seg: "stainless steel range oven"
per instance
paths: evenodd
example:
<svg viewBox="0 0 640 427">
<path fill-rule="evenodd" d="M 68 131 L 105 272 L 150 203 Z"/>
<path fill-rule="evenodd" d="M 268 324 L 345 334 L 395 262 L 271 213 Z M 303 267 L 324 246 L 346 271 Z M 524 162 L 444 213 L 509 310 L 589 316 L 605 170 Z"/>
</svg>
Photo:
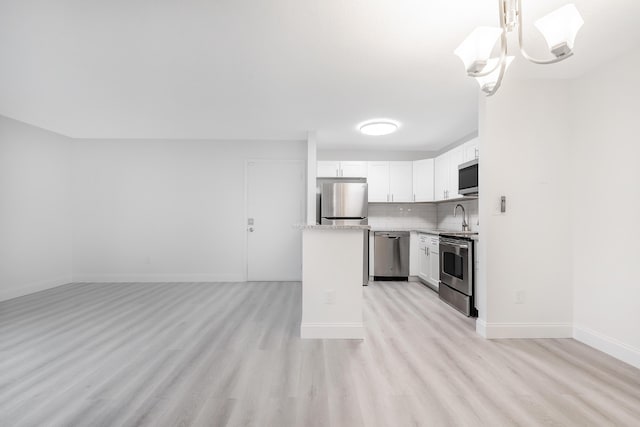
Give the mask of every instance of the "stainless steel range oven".
<svg viewBox="0 0 640 427">
<path fill-rule="evenodd" d="M 440 241 L 440 278 L 439 295 L 441 299 L 467 316 L 472 317 L 478 316 L 475 308 L 474 295 L 473 241 L 472 240 L 441 236 Z"/>
</svg>

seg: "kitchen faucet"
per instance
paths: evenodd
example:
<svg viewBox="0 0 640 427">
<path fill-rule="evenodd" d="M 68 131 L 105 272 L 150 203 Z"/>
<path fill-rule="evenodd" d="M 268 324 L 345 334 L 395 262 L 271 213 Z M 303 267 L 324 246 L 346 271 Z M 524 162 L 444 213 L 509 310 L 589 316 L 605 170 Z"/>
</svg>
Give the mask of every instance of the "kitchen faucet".
<svg viewBox="0 0 640 427">
<path fill-rule="evenodd" d="M 454 217 L 456 217 L 457 209 L 459 207 L 461 208 L 463 213 L 462 216 L 462 231 L 469 231 L 469 226 L 466 219 L 466 212 L 464 206 L 460 204 L 457 204 L 454 208 Z"/>
</svg>

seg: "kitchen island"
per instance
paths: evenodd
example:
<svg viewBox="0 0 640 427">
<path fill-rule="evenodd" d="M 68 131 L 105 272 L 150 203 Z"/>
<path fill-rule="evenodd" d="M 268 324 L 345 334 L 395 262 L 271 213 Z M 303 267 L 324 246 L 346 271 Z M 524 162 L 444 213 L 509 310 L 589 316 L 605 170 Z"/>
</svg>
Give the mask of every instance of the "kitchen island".
<svg viewBox="0 0 640 427">
<path fill-rule="evenodd" d="M 299 225 L 303 232 L 302 314 L 301 327 L 301 338 L 322 339 L 364 339 L 363 312 L 363 269 L 365 253 L 363 245 L 368 236 L 369 225 Z"/>
</svg>

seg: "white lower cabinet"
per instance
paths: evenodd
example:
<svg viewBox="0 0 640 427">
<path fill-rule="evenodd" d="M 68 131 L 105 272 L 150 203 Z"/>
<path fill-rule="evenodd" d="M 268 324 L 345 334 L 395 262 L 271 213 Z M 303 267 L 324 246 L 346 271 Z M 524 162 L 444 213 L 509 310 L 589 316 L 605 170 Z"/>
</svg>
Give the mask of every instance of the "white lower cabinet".
<svg viewBox="0 0 640 427">
<path fill-rule="evenodd" d="M 410 232 L 410 262 L 409 264 L 410 276 L 418 276 L 420 268 L 419 247 L 419 236 L 417 232 Z"/>
<path fill-rule="evenodd" d="M 374 268 L 375 250 L 374 245 L 375 241 L 374 236 L 374 232 L 370 230 L 369 237 L 369 276 L 374 276 Z"/>
<path fill-rule="evenodd" d="M 428 235 L 424 234 L 419 234 L 418 241 L 419 239 L 418 248 L 418 254 L 417 252 L 419 267 L 418 277 L 425 281 L 428 281 L 430 276 L 430 266 L 429 257 L 427 256 L 428 240 Z"/>
<path fill-rule="evenodd" d="M 439 274 L 440 270 L 439 259 L 439 236 L 430 235 L 429 238 L 429 245 L 427 249 L 427 254 L 429 258 L 430 267 L 429 274 L 429 278 L 427 280 L 431 285 L 437 289 L 439 288 L 439 283 L 440 279 Z"/>
<path fill-rule="evenodd" d="M 439 236 L 419 233 L 418 235 L 417 252 L 417 261 L 418 271 L 417 276 L 437 290 L 439 286 Z"/>
</svg>

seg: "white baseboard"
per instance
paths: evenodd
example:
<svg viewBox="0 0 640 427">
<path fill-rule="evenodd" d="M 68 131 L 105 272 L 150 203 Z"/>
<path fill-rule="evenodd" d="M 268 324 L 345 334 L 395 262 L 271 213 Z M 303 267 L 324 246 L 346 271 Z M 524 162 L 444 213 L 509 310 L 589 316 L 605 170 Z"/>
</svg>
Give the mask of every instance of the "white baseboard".
<svg viewBox="0 0 640 427">
<path fill-rule="evenodd" d="M 364 327 L 363 323 L 301 323 L 301 338 L 306 339 L 364 339 Z"/>
<path fill-rule="evenodd" d="M 130 282 L 153 283 L 182 282 L 242 282 L 246 280 L 242 275 L 232 274 L 224 275 L 202 274 L 81 274 L 79 275 L 74 275 L 73 280 L 75 282 L 110 283 L 123 283 Z"/>
<path fill-rule="evenodd" d="M 573 338 L 585 344 L 612 356 L 613 357 L 640 369 L 640 349 L 628 345 L 614 338 L 605 335 L 586 327 L 574 325 Z"/>
<path fill-rule="evenodd" d="M 487 327 L 486 323 L 483 319 L 477 318 L 476 321 L 476 333 L 485 338 L 487 338 Z"/>
<path fill-rule="evenodd" d="M 573 328 L 571 323 L 488 323 L 478 320 L 476 323 L 476 331 L 481 335 L 488 339 L 515 338 L 571 338 L 573 335 Z"/>
<path fill-rule="evenodd" d="M 59 286 L 67 284 L 72 282 L 72 278 L 69 276 L 63 276 L 61 277 L 53 278 L 30 283 L 4 290 L 0 292 L 0 301 L 3 301 L 19 297 L 38 292 Z"/>
</svg>

